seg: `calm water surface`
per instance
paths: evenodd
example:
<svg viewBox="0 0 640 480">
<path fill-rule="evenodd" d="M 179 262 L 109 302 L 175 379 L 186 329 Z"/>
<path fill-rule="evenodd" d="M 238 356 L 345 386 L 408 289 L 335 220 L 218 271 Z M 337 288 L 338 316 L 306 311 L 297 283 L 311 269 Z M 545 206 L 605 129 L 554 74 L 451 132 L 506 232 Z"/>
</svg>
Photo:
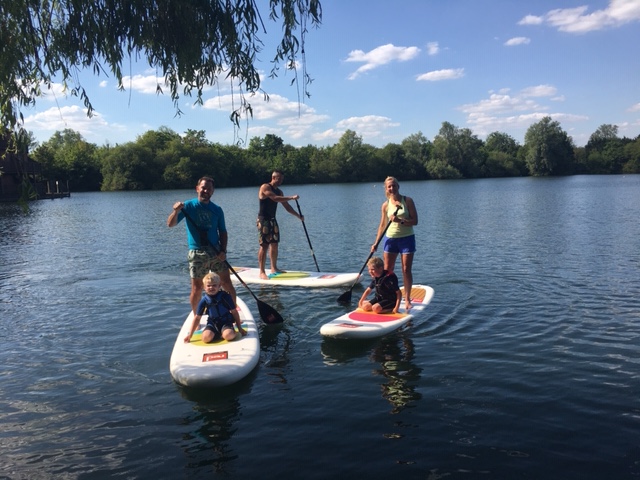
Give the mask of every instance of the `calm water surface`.
<svg viewBox="0 0 640 480">
<path fill-rule="evenodd" d="M 74 194 L 70 199 L 34 202 L 28 215 L 14 205 L 0 205 L 0 479 L 174 478 L 324 478 L 493 479 L 639 478 L 640 470 L 640 176 L 616 176 L 401 183 L 401 192 L 415 198 L 420 217 L 414 279 L 434 287 L 436 294 L 429 308 L 406 330 L 375 341 L 348 343 L 324 340 L 318 332 L 322 324 L 347 310 L 335 301 L 347 288 L 311 290 L 252 286 L 254 292 L 286 318 L 282 327 L 262 326 L 260 367 L 239 384 L 222 390 L 190 391 L 173 384 L 168 369 L 170 351 L 188 310 L 189 287 L 184 226 L 168 229 L 165 223 L 173 202 L 193 197 L 194 191 Z M 375 238 L 383 189 L 381 184 L 306 186 L 282 185 L 286 194 L 297 193 L 318 262 L 323 271 L 359 271 Z M 216 190 L 214 199 L 226 212 L 230 236 L 229 260 L 236 265 L 256 265 L 257 188 Z M 280 209 L 282 268 L 314 270 L 315 266 L 300 222 Z M 255 302 L 241 285 L 238 290 L 258 318 Z"/>
</svg>

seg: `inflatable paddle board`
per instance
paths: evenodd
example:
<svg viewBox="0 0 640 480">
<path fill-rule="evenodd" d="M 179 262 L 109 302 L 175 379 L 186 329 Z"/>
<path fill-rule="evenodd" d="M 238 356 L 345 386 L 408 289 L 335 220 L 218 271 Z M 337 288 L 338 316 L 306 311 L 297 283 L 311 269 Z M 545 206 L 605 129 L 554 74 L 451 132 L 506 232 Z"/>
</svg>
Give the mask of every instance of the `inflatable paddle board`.
<svg viewBox="0 0 640 480">
<path fill-rule="evenodd" d="M 240 277 L 244 282 L 257 284 L 299 287 L 327 287 L 350 286 L 356 283 L 356 281 L 361 282 L 364 276 L 357 273 L 338 273 L 295 271 L 289 271 L 281 273 L 270 274 L 268 280 L 260 279 L 259 268 L 233 267 Z M 233 282 L 238 282 L 237 278 L 232 277 Z"/>
<path fill-rule="evenodd" d="M 203 314 L 198 328 L 192 337 L 190 343 L 184 343 L 184 339 L 188 333 L 193 321 L 193 311 L 188 315 L 177 337 L 170 359 L 170 371 L 174 380 L 181 385 L 191 387 L 221 387 L 237 382 L 249 374 L 257 366 L 260 355 L 260 345 L 256 323 L 248 307 L 241 299 L 237 297 L 236 302 L 243 328 L 247 331 L 247 335 L 243 337 L 239 335 L 232 341 L 220 340 L 206 345 L 201 339 L 202 330 L 206 325 L 208 316 Z"/>
<path fill-rule="evenodd" d="M 382 336 L 395 330 L 406 324 L 417 314 L 425 309 L 433 297 L 434 291 L 432 287 L 421 285 L 412 285 L 411 298 L 412 308 L 407 312 L 401 309 L 401 313 L 395 314 L 391 313 L 379 314 L 364 311 L 359 308 L 343 315 L 321 326 L 320 333 L 325 337 L 345 339 L 364 339 Z"/>
</svg>

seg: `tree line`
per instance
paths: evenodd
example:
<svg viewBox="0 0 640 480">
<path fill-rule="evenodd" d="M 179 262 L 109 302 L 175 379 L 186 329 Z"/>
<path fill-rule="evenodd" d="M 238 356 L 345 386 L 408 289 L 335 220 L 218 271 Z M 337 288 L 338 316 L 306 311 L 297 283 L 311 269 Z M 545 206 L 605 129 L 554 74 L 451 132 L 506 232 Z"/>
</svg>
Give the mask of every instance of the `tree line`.
<svg viewBox="0 0 640 480">
<path fill-rule="evenodd" d="M 618 137 L 618 126 L 603 124 L 593 133 L 585 147 L 577 147 L 556 120 L 546 117 L 528 127 L 523 146 L 507 133 L 493 132 L 483 141 L 469 130 L 444 121 L 434 140 L 429 140 L 420 132 L 410 135 L 399 144 L 391 143 L 379 148 L 366 144 L 356 132 L 348 129 L 335 145 L 323 147 L 312 146 L 296 147 L 284 143 L 283 139 L 273 134 L 251 138 L 246 148 L 235 145 L 224 145 L 207 141 L 204 130 L 188 130 L 181 135 L 166 127 L 148 131 L 129 143 L 98 146 L 88 142 L 76 131 L 69 129 L 57 132 L 48 140 L 32 150 L 32 157 L 42 165 L 45 178 L 68 181 L 72 191 L 154 190 L 192 188 L 202 175 L 212 175 L 220 187 L 254 186 L 261 183 L 274 168 L 283 171 L 289 184 L 366 182 L 379 181 L 390 174 L 402 180 L 454 179 L 526 176 L 550 176 L 580 174 L 607 174 L 640 173 L 640 135 L 634 139 Z"/>
</svg>

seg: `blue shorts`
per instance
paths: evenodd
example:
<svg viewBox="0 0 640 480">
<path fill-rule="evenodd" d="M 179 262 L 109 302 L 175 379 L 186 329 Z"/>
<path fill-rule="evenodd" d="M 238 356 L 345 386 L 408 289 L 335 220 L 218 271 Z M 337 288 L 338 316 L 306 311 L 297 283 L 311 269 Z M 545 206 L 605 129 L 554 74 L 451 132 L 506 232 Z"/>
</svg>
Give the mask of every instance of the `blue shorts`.
<svg viewBox="0 0 640 480">
<path fill-rule="evenodd" d="M 397 254 L 408 254 L 415 253 L 416 249 L 415 234 L 409 236 L 398 238 L 393 238 L 385 237 L 384 252 L 388 253 Z"/>
<path fill-rule="evenodd" d="M 214 320 L 212 321 L 208 320 L 204 330 L 211 330 L 214 334 L 214 339 L 218 339 L 222 336 L 222 332 L 227 329 L 234 330 L 234 321 L 232 317 L 231 320 L 219 321 L 221 320 Z"/>
</svg>

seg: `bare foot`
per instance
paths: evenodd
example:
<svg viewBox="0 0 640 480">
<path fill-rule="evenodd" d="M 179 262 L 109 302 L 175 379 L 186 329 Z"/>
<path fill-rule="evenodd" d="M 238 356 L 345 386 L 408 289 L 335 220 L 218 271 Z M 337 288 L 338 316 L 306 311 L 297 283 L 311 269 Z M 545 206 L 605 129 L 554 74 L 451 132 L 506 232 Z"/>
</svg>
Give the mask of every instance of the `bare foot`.
<svg viewBox="0 0 640 480">
<path fill-rule="evenodd" d="M 272 274 L 275 274 L 286 273 L 286 271 L 279 269 L 274 269 L 273 271 L 272 269 Z"/>
<path fill-rule="evenodd" d="M 269 280 L 269 278 L 265 272 L 260 272 L 260 279 L 267 280 Z"/>
<path fill-rule="evenodd" d="M 406 302 L 405 300 L 405 310 L 408 311 L 412 308 L 412 306 L 411 302 L 407 300 Z"/>
</svg>

